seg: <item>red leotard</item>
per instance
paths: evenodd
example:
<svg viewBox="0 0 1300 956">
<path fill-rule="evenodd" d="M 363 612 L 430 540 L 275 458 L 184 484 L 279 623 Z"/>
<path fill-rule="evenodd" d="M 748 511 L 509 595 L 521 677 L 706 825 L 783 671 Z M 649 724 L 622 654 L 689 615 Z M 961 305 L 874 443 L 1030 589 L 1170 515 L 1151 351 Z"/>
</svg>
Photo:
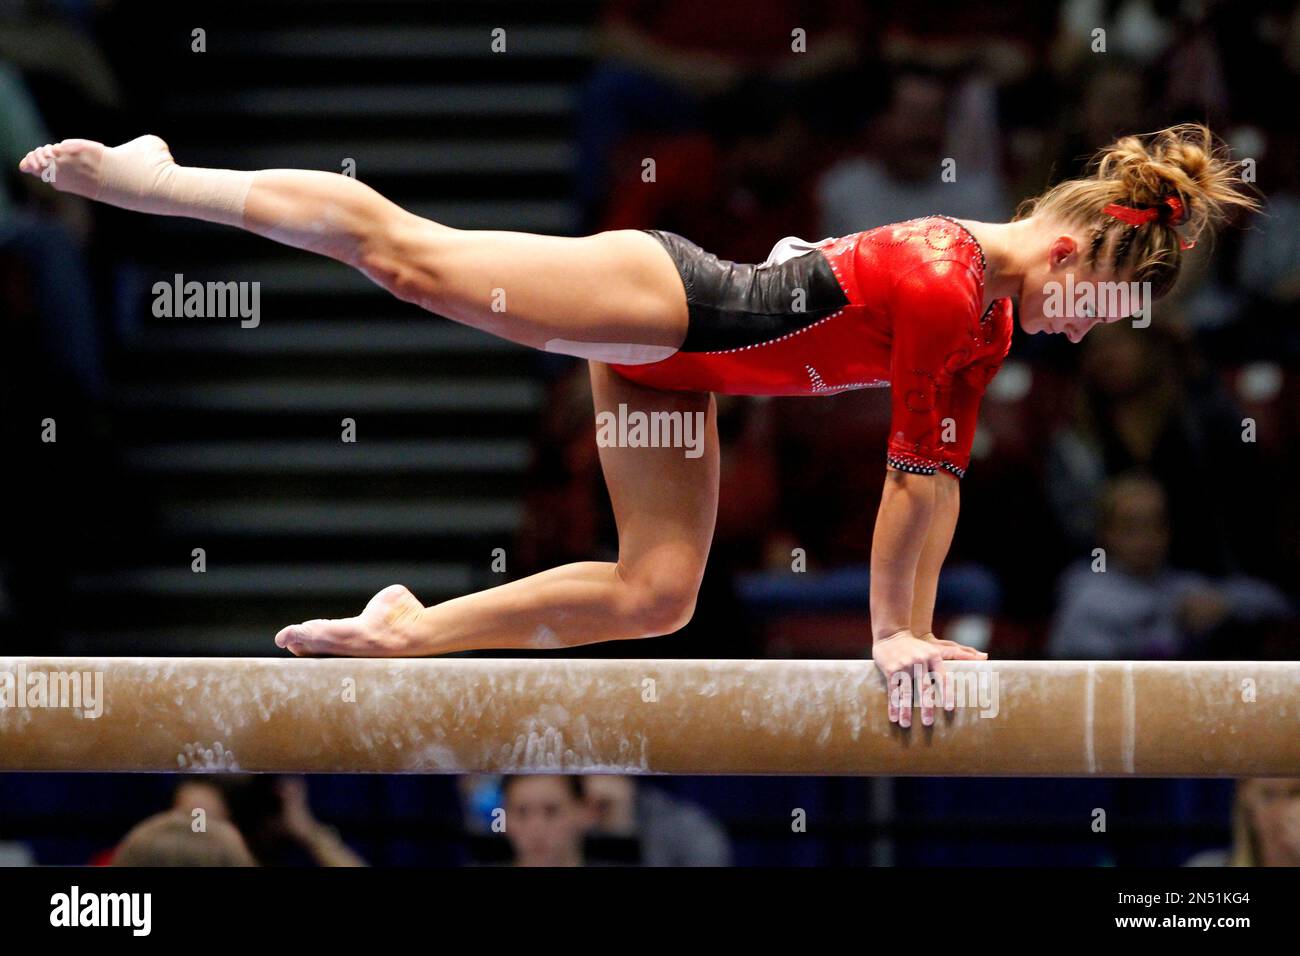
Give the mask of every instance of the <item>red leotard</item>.
<svg viewBox="0 0 1300 956">
<path fill-rule="evenodd" d="M 1009 298 L 995 299 L 986 311 L 982 306 L 985 264 L 983 253 L 973 236 L 953 219 L 931 216 L 814 244 L 814 249 L 828 261 L 849 304 L 793 333 L 740 348 L 705 352 L 678 352 L 658 363 L 613 366 L 624 378 L 657 388 L 757 395 L 822 395 L 860 388 L 891 386 L 892 416 L 887 458 L 892 468 L 930 474 L 940 467 L 961 478 L 967 468 L 981 396 L 1010 349 L 1013 310 Z"/>
</svg>

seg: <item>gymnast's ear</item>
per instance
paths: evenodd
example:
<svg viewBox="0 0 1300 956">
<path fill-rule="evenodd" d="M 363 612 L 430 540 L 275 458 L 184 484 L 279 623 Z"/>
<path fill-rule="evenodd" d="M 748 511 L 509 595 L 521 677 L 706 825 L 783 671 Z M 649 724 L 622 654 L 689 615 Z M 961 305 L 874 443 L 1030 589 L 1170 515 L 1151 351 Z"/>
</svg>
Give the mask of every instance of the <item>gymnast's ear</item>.
<svg viewBox="0 0 1300 956">
<path fill-rule="evenodd" d="M 1079 244 L 1075 238 L 1068 235 L 1061 235 L 1054 239 L 1049 247 L 1049 266 L 1053 269 L 1064 266 L 1066 267 L 1079 264 Z"/>
</svg>

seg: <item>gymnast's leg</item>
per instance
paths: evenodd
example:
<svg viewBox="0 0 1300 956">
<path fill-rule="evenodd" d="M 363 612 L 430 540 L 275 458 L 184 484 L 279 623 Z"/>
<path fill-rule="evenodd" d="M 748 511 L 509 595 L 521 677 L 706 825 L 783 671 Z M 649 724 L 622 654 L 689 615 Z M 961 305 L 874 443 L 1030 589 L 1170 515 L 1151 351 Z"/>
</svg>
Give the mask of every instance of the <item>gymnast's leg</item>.
<svg viewBox="0 0 1300 956">
<path fill-rule="evenodd" d="M 405 587 L 395 585 L 379 592 L 357 618 L 313 621 L 283 629 L 275 642 L 299 655 L 420 656 L 493 648 L 550 649 L 672 633 L 690 619 L 713 535 L 719 486 L 719 450 L 714 399 L 706 393 L 667 393 L 627 382 L 602 363 L 591 362 L 591 373 L 596 410 L 616 410 L 621 402 L 635 410 L 700 415 L 705 423 L 703 456 L 688 459 L 681 448 L 601 447 L 600 456 L 614 511 L 619 538 L 618 562 L 577 562 L 425 608 Z"/>
<path fill-rule="evenodd" d="M 514 232 L 456 230 L 410 214 L 364 184 L 339 174 L 299 170 L 235 171 L 177 166 L 164 142 L 156 136 L 144 136 L 112 149 L 88 140 L 68 140 L 31 151 L 20 164 L 21 171 L 48 179 L 55 188 L 135 211 L 195 218 L 241 227 L 287 245 L 325 255 L 355 267 L 395 296 L 457 321 L 531 347 L 605 361 L 651 362 L 671 354 L 685 338 L 687 323 L 685 293 L 672 259 L 655 238 L 639 231 L 620 230 L 579 238 L 541 236 Z"/>
<path fill-rule="evenodd" d="M 686 335 L 685 291 L 671 258 L 654 238 L 636 231 L 618 231 L 577 239 L 450 229 L 409 214 L 368 187 L 348 177 L 313 171 L 271 170 L 253 173 L 179 167 L 158 137 L 145 136 L 113 149 L 86 140 L 69 140 L 28 153 L 20 168 L 33 176 L 51 170 L 55 187 L 135 211 L 192 217 L 239 227 L 352 265 L 405 301 L 523 344 L 590 358 L 651 361 L 674 351 Z M 595 361 L 591 373 L 598 407 L 703 413 L 708 424 L 705 455 L 686 459 L 682 449 L 602 448 L 601 455 L 620 533 L 619 561 L 577 563 L 426 609 L 401 585 L 382 590 L 356 619 L 310 622 L 283 630 L 276 641 L 296 652 L 401 656 L 495 647 L 556 647 L 669 633 L 689 619 L 711 539 L 717 503 L 718 451 L 712 397 L 701 394 L 669 394 L 633 385 Z"/>
</svg>

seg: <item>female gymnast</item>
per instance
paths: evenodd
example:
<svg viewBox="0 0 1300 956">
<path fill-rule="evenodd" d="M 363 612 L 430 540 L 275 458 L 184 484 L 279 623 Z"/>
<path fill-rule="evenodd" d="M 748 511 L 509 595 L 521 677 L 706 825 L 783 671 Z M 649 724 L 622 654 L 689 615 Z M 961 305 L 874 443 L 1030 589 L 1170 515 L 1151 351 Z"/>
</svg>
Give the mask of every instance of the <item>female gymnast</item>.
<svg viewBox="0 0 1300 956">
<path fill-rule="evenodd" d="M 1177 278 L 1183 249 L 1234 207 L 1253 208 L 1222 148 L 1203 125 L 1180 125 L 1143 137 L 1127 136 L 1101 152 L 1087 177 L 1066 181 L 1025 204 L 1011 223 L 982 223 L 932 216 L 814 243 L 785 238 L 761 266 L 723 262 L 678 235 L 624 229 L 578 238 L 455 229 L 410 214 L 359 181 L 338 174 L 296 170 L 231 171 L 177 166 L 161 138 L 146 135 L 114 148 L 75 138 L 31 151 L 19 167 L 65 191 L 127 209 L 228 224 L 349 264 L 402 300 L 517 343 L 589 360 L 596 411 L 681 412 L 705 423 L 705 452 L 696 458 L 670 447 L 602 447 L 598 449 L 620 537 L 617 562 L 578 562 L 425 608 L 404 585 L 385 587 L 356 618 L 310 621 L 282 629 L 275 642 L 297 655 L 418 656 L 491 648 L 548 649 L 667 634 L 690 620 L 713 534 L 719 484 L 719 453 L 713 393 L 810 396 L 889 385 L 892 405 L 886 481 L 871 544 L 870 611 L 874 661 L 892 685 L 895 675 L 942 676 L 945 660 L 983 659 L 983 652 L 933 636 L 932 620 L 938 576 L 953 535 L 981 396 L 1010 348 L 1014 298 L 1024 331 L 1063 334 L 1077 344 L 1094 325 L 1125 317 L 1067 308 L 1057 317 L 1046 306 L 1055 283 L 1140 282 L 1158 298 Z M 890 719 L 911 725 L 910 695 L 891 697 Z M 932 723 L 934 706 L 922 705 L 922 723 Z"/>
</svg>

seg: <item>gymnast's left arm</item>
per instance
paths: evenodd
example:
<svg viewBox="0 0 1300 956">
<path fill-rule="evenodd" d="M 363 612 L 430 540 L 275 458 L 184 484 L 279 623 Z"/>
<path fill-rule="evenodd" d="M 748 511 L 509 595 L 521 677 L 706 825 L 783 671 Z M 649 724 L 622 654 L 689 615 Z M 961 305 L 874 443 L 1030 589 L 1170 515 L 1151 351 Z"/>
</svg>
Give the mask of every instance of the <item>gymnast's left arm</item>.
<svg viewBox="0 0 1300 956">
<path fill-rule="evenodd" d="M 985 361 L 959 371 L 934 403 L 934 431 L 941 439 L 931 452 L 940 460 L 934 478 L 936 483 L 934 511 L 917 565 L 910 622 L 912 632 L 920 639 L 941 645 L 949 651 L 944 657 L 959 660 L 983 660 L 989 655 L 955 642 L 938 640 L 933 633 L 933 619 L 941 570 L 950 549 L 960 513 L 960 485 L 969 465 L 982 399 L 988 382 L 997 371 L 998 365 Z"/>
<path fill-rule="evenodd" d="M 955 530 L 960 508 L 959 480 L 940 471 L 934 476 L 935 488 L 935 506 L 917 565 L 913 591 L 913 601 L 910 620 L 912 633 L 923 639 L 933 640 L 933 617 L 940 571 L 949 549 Z"/>
<path fill-rule="evenodd" d="M 944 472 L 924 476 L 891 469 L 873 537 L 871 577 L 872 658 L 887 682 L 889 719 L 903 727 L 910 727 L 914 689 L 931 676 L 943 680 L 945 660 L 979 660 L 987 656 L 967 646 L 934 638 L 932 623 L 939 573 L 954 533 L 959 507 L 958 480 Z M 950 710 L 954 704 L 948 686 L 942 682 L 941 699 L 921 698 L 921 716 L 923 725 L 933 724 L 936 704 Z"/>
<path fill-rule="evenodd" d="M 970 315 L 973 290 L 952 282 L 947 272 L 935 279 L 933 262 L 903 275 L 899 280 L 892 305 L 896 314 L 891 347 L 891 422 L 887 453 L 889 472 L 872 542 L 871 585 L 872 657 L 889 686 L 889 720 L 910 727 L 913 695 L 905 689 L 931 677 L 943 679 L 946 660 L 977 660 L 985 656 L 969 647 L 936 639 L 931 630 L 939 575 L 953 537 L 959 509 L 958 480 L 965 471 L 979 406 L 979 390 L 964 376 L 951 374 L 952 363 L 970 351 Z M 921 717 L 924 725 L 933 723 L 936 700 L 922 696 Z M 942 707 L 952 709 L 948 686 L 944 682 Z"/>
<path fill-rule="evenodd" d="M 937 639 L 933 632 L 933 620 L 939 577 L 954 535 L 960 511 L 960 480 L 949 472 L 941 471 L 935 475 L 935 505 L 918 563 L 914 582 L 911 618 L 911 632 L 920 639 L 941 644 L 957 651 L 950 659 L 967 660 L 987 659 L 987 654 L 956 642 Z"/>
</svg>

